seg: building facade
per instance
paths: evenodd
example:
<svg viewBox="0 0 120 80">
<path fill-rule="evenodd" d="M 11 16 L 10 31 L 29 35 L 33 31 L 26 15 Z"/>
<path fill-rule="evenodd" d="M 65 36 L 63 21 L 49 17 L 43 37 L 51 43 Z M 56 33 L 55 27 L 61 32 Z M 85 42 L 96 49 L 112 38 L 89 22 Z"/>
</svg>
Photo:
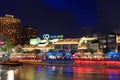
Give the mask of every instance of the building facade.
<svg viewBox="0 0 120 80">
<path fill-rule="evenodd" d="M 5 17 L 0 17 L 0 36 L 2 36 L 6 39 L 9 40 L 15 45 L 22 44 L 20 45 L 29 44 L 30 37 L 31 38 L 35 38 L 39 36 L 39 30 L 37 28 L 25 27 L 27 26 L 23 27 L 21 25 L 21 20 L 16 18 L 15 19 L 13 15 L 5 15 Z"/>
<path fill-rule="evenodd" d="M 120 34 L 117 34 L 116 37 L 116 52 L 120 52 Z"/>
<path fill-rule="evenodd" d="M 91 48 L 90 46 L 92 41 L 97 40 L 99 38 L 95 36 L 89 36 L 91 37 L 86 36 L 88 37 L 81 37 L 79 41 L 79 44 L 78 49 L 81 50 L 87 50 Z"/>
<path fill-rule="evenodd" d="M 116 34 L 112 33 L 108 33 L 110 34 L 102 34 L 98 35 L 98 40 L 99 50 L 104 51 L 105 50 L 109 51 L 114 50 L 115 52 L 116 46 Z"/>
<path fill-rule="evenodd" d="M 15 19 L 13 15 L 5 15 L 5 17 L 0 17 L 0 35 L 11 41 L 13 44 L 19 44 L 20 38 L 20 30 L 19 32 L 21 24 L 21 20 L 16 18 Z"/>
<path fill-rule="evenodd" d="M 98 44 L 98 40 L 95 40 L 91 42 L 90 45 L 90 50 L 91 48 L 94 52 L 98 52 L 99 51 Z"/>
<path fill-rule="evenodd" d="M 69 38 L 67 39 L 59 40 L 59 41 L 55 43 L 55 49 L 58 50 L 62 50 L 69 51 L 76 50 L 77 51 L 78 50 L 78 46 L 80 38 Z"/>
<path fill-rule="evenodd" d="M 39 29 L 38 28 L 34 28 L 26 26 L 22 27 L 21 28 L 21 32 L 20 30 L 21 34 L 21 40 L 22 38 L 21 42 L 22 40 L 21 44 L 23 45 L 26 44 L 30 44 L 30 40 L 31 38 L 35 38 L 39 37 Z"/>
</svg>

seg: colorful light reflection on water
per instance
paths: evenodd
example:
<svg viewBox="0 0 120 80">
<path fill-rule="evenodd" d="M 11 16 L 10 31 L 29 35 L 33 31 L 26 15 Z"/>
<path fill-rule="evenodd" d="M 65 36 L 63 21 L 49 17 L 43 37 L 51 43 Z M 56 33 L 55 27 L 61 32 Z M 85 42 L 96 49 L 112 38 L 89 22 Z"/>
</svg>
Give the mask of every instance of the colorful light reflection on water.
<svg viewBox="0 0 120 80">
<path fill-rule="evenodd" d="M 73 66 L 48 66 L 32 65 L 25 65 L 17 67 L 4 66 L 0 66 L 0 80 L 120 80 L 120 69 L 116 68 L 112 69 L 114 68 L 103 68 L 93 67 L 89 67 Z"/>
</svg>

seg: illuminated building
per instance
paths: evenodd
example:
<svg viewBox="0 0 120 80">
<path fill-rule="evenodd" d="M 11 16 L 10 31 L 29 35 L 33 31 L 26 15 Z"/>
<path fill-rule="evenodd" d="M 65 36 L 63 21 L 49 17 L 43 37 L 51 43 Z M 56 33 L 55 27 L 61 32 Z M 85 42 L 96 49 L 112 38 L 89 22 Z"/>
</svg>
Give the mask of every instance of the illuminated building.
<svg viewBox="0 0 120 80">
<path fill-rule="evenodd" d="M 66 39 L 60 40 L 55 43 L 55 49 L 58 50 L 62 50 L 69 51 L 74 50 L 78 50 L 78 46 L 79 40 L 81 38 L 70 38 Z"/>
<path fill-rule="evenodd" d="M 120 52 L 120 34 L 117 34 L 116 37 L 116 51 Z"/>
<path fill-rule="evenodd" d="M 14 44 L 19 44 L 20 38 L 20 30 L 19 32 L 20 28 L 20 26 L 21 22 L 20 19 L 14 18 L 14 16 L 12 15 L 5 15 L 5 17 L 0 17 L 0 35 L 6 38 L 7 39 L 8 39 Z"/>
<path fill-rule="evenodd" d="M 116 34 L 112 33 L 108 33 L 110 34 L 102 34 L 98 35 L 98 40 L 99 50 L 104 51 L 105 50 L 109 50 L 107 51 L 111 50 L 115 50 L 116 48 Z"/>
<path fill-rule="evenodd" d="M 25 46 L 23 49 L 27 51 L 32 51 L 36 49 L 38 49 L 42 52 L 47 52 L 52 49 L 55 49 L 55 43 L 60 40 L 62 40 L 63 36 L 64 35 L 60 35 L 54 36 L 56 35 L 52 36 L 54 35 L 44 34 L 43 37 L 42 41 L 39 37 L 35 38 L 31 38 L 30 41 L 30 45 Z"/>
<path fill-rule="evenodd" d="M 42 52 L 48 52 L 50 50 L 55 48 L 53 44 L 47 44 L 49 45 L 41 46 L 31 45 L 27 45 L 22 49 L 27 52 L 32 52 L 36 49 L 41 51 Z"/>
<path fill-rule="evenodd" d="M 93 40 L 90 44 L 90 49 L 95 50 L 93 51 L 97 52 L 99 51 L 98 44 L 98 40 Z"/>
<path fill-rule="evenodd" d="M 42 52 L 47 52 L 52 49 L 55 49 L 55 45 L 54 44 L 60 39 L 55 39 L 47 40 L 43 39 L 45 40 L 41 40 L 40 38 L 31 38 L 30 41 L 30 45 L 25 46 L 23 49 L 27 51 L 32 51 L 36 49 L 40 50 Z"/>
<path fill-rule="evenodd" d="M 21 44 L 29 44 L 30 43 L 30 39 L 33 38 L 37 38 L 39 35 L 39 29 L 35 28 L 30 28 L 32 27 L 23 26 L 25 27 L 21 27 L 21 38 L 22 38 L 21 42 L 22 40 Z"/>
<path fill-rule="evenodd" d="M 85 50 L 90 49 L 90 46 L 91 42 L 97 39 L 97 37 L 84 37 L 80 38 L 78 49 L 81 50 Z"/>
<path fill-rule="evenodd" d="M 91 44 L 91 42 L 97 39 L 97 37 L 83 37 L 81 38 L 74 38 L 60 39 L 50 39 L 49 41 L 48 37 L 46 40 L 46 38 L 43 40 L 41 40 L 37 38 L 30 39 L 30 45 L 27 46 L 22 49 L 26 50 L 31 51 L 35 49 L 38 49 L 42 51 L 42 52 L 46 52 L 52 49 L 55 50 L 59 51 L 60 50 L 71 51 L 84 50 L 82 49 L 86 50 L 90 48 L 90 44 L 92 45 L 94 44 Z M 84 45 L 85 43 L 85 47 Z"/>
</svg>

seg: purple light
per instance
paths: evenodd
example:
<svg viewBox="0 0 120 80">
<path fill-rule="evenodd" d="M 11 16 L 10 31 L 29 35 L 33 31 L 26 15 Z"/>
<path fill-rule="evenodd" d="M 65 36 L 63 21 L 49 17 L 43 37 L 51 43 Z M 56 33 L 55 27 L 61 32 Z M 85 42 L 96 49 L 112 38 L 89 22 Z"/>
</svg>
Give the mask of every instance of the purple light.
<svg viewBox="0 0 120 80">
<path fill-rule="evenodd" d="M 75 57 L 75 55 L 72 56 Z"/>
<path fill-rule="evenodd" d="M 0 45 L 3 45 L 4 43 L 4 42 L 0 40 Z"/>
<path fill-rule="evenodd" d="M 41 72 L 41 68 L 39 66 L 37 69 L 37 72 Z"/>
</svg>

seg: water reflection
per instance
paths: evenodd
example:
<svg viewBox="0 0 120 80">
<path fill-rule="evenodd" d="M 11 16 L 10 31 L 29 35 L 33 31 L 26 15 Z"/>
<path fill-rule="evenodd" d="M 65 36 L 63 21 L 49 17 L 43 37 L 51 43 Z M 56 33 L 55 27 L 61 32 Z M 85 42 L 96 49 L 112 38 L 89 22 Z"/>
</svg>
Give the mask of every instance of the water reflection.
<svg viewBox="0 0 120 80">
<path fill-rule="evenodd" d="M 104 69 L 104 73 L 107 74 L 108 74 L 108 76 L 109 80 L 120 80 L 120 69 Z"/>
<path fill-rule="evenodd" d="M 48 66 L 32 65 L 25 65 L 16 67 L 4 66 L 0 66 L 0 80 L 89 80 L 87 79 L 92 80 L 103 80 L 101 79 L 106 80 L 120 80 L 120 69 L 116 69 L 104 68 L 99 68 L 87 67 L 73 66 L 75 67 L 69 66 Z"/>
<path fill-rule="evenodd" d="M 8 70 L 7 73 L 7 80 L 14 80 L 14 70 Z"/>
</svg>

